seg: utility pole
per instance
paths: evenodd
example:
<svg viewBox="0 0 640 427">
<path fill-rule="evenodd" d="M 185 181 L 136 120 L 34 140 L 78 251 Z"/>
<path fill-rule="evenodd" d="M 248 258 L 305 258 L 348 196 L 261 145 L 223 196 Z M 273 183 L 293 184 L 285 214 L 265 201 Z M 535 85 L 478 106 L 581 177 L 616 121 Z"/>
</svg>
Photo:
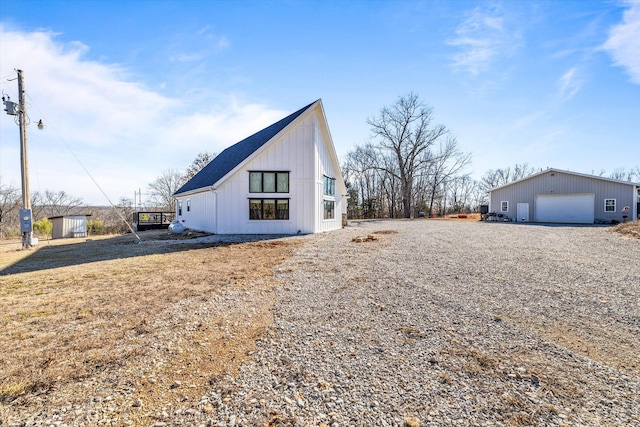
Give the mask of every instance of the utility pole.
<svg viewBox="0 0 640 427">
<path fill-rule="evenodd" d="M 7 114 L 16 116 L 20 131 L 20 150 L 21 166 L 22 188 L 22 209 L 19 210 L 20 220 L 20 226 L 22 234 L 22 249 L 26 249 L 32 246 L 33 219 L 32 215 L 28 175 L 27 140 L 27 133 L 28 117 L 26 112 L 25 91 L 24 78 L 22 70 L 17 70 L 19 101 L 17 105 L 8 98 L 2 97 Z M 43 128 L 42 120 L 37 127 Z"/>
<path fill-rule="evenodd" d="M 21 217 L 21 230 L 23 234 L 22 239 L 22 248 L 25 249 L 31 246 L 32 234 L 33 229 L 31 204 L 29 187 L 28 170 L 27 143 L 27 118 L 25 98 L 25 89 L 23 71 L 17 69 L 18 79 L 19 103 L 20 114 L 19 112 L 20 144 L 21 169 L 22 183 L 23 212 L 20 213 Z"/>
</svg>

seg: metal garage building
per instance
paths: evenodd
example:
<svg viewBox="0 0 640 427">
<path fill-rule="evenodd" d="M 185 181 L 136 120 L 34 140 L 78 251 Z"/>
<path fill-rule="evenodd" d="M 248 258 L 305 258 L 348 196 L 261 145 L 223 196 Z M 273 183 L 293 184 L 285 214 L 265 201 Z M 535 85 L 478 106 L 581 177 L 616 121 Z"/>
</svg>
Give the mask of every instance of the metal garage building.
<svg viewBox="0 0 640 427">
<path fill-rule="evenodd" d="M 640 184 L 555 169 L 549 169 L 489 191 L 489 212 L 504 220 L 523 222 L 562 223 L 589 224 L 623 222 L 622 210 L 625 206 L 629 207 L 628 220 L 637 219 L 639 214 Z"/>
</svg>

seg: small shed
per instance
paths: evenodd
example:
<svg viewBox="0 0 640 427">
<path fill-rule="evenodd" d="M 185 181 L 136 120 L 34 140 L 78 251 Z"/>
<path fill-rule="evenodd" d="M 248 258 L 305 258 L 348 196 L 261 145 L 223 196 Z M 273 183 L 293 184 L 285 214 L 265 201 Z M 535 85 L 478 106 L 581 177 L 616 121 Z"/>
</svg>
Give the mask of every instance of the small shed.
<svg viewBox="0 0 640 427">
<path fill-rule="evenodd" d="M 52 239 L 63 238 L 87 237 L 87 218 L 91 214 L 84 214 L 80 215 L 76 215 L 58 216 L 50 218 L 52 222 Z"/>
</svg>

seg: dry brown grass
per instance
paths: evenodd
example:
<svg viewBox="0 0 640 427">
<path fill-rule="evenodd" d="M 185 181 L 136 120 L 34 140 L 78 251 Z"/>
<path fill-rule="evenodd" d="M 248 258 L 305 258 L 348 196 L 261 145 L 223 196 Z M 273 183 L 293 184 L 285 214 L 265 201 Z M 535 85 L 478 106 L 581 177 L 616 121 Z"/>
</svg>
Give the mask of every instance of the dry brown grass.
<svg viewBox="0 0 640 427">
<path fill-rule="evenodd" d="M 473 222 L 480 221 L 481 219 L 481 214 L 477 213 L 472 213 L 468 214 L 462 214 L 463 217 L 459 217 L 458 214 L 455 214 L 447 215 L 443 217 L 433 218 L 428 218 L 431 220 L 452 220 L 464 222 Z"/>
<path fill-rule="evenodd" d="M 74 386 L 88 378 L 110 375 L 131 376 L 123 382 L 135 385 L 137 395 L 145 404 L 145 413 L 150 414 L 167 404 L 165 394 L 172 383 L 188 382 L 191 387 L 180 390 L 181 399 L 198 398 L 212 378 L 235 370 L 271 319 L 272 294 L 276 285 L 272 278 L 273 267 L 289 257 L 297 241 L 265 241 L 238 244 L 206 243 L 139 245 L 131 235 L 90 240 L 68 239 L 41 244 L 37 249 L 19 251 L 14 244 L 0 246 L 0 347 L 0 404 L 26 400 L 31 394 L 71 400 L 87 397 Z M 169 308 L 184 301 L 207 300 L 225 291 L 236 288 L 259 293 L 259 303 L 243 323 L 236 320 L 227 329 L 215 325 L 229 325 L 229 316 L 243 316 L 238 313 L 216 313 L 203 317 L 200 325 L 190 330 L 171 317 L 173 312 Z M 167 348 L 164 363 L 154 367 L 142 366 L 143 360 L 162 337 L 179 337 L 180 348 Z"/>
<path fill-rule="evenodd" d="M 613 229 L 614 231 L 627 236 L 636 238 L 640 239 L 640 221 L 634 221 L 632 222 L 623 223 L 616 225 Z"/>
</svg>

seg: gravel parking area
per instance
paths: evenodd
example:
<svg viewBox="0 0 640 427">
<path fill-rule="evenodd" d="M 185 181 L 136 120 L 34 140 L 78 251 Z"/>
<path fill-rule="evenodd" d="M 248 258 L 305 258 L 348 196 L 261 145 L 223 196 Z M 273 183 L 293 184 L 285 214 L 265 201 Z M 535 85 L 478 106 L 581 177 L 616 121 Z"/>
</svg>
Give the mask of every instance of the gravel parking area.
<svg viewBox="0 0 640 427">
<path fill-rule="evenodd" d="M 0 426 L 126 426 L 334 426 L 640 426 L 640 240 L 612 232 L 611 228 L 423 220 L 357 222 L 331 233 L 275 239 L 290 242 L 295 254 L 277 267 L 275 277 L 266 273 L 246 283 L 242 280 L 171 303 L 148 324 L 144 352 L 123 365 L 40 394 L 27 394 L 11 402 L 0 402 Z M 218 349 L 239 357 L 223 373 L 241 366 L 236 374 L 217 374 L 212 367 L 220 362 Z M 239 236 L 209 236 L 182 242 L 200 244 Z M 152 401 L 141 392 L 152 385 L 160 390 Z M 188 277 L 185 285 L 210 272 L 206 270 Z M 155 377 L 159 369 L 178 378 Z M 150 247 L 165 245 L 163 241 L 150 241 Z M 250 346 L 236 344 L 246 336 Z M 210 257 L 221 257 L 223 253 L 212 250 Z M 243 257 L 239 249 L 230 262 Z"/>
<path fill-rule="evenodd" d="M 640 425 L 640 241 L 609 232 L 607 228 L 416 220 L 355 223 L 340 231 L 305 237 L 307 243 L 278 270 L 278 279 L 284 282 L 277 295 L 275 321 L 260 341 L 251 361 L 243 365 L 238 374 L 215 382 L 196 408 L 182 408 L 158 421 L 158 425 L 267 426 L 377 426 L 520 425 L 619 426 Z M 372 235 L 378 240 L 355 243 L 353 237 Z"/>
</svg>

